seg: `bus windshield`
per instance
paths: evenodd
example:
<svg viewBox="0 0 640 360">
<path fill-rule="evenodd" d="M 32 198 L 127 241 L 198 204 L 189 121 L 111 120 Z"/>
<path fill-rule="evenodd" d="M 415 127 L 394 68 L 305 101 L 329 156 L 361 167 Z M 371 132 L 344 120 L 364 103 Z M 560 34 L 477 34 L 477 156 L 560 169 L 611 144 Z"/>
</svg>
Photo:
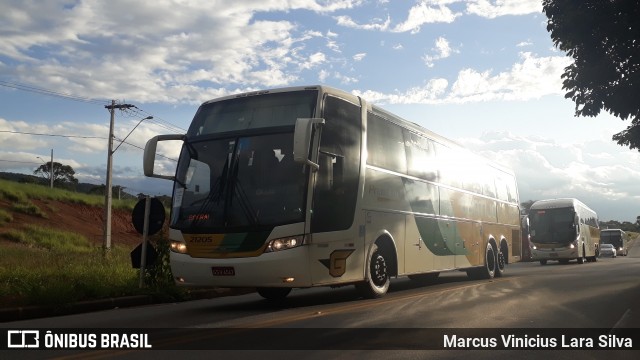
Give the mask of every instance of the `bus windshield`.
<svg viewBox="0 0 640 360">
<path fill-rule="evenodd" d="M 238 232 L 271 228 L 280 225 L 304 221 L 307 175 L 302 164 L 293 162 L 293 134 L 296 118 L 313 118 L 319 91 L 310 89 L 296 92 L 263 92 L 206 103 L 199 108 L 188 131 L 177 167 L 170 227 L 192 233 L 217 232 Z"/>
<path fill-rule="evenodd" d="M 306 177 L 302 164 L 293 162 L 292 146 L 293 142 L 293 132 L 254 136 L 242 136 L 220 139 L 195 141 L 184 145 L 177 171 L 171 222 L 171 227 L 193 233 L 214 231 L 242 231 L 245 227 L 260 228 L 268 228 L 278 225 L 303 221 Z"/>
<path fill-rule="evenodd" d="M 620 240 L 621 236 L 620 232 L 612 231 L 603 231 L 601 232 L 600 233 L 600 242 L 604 244 L 616 244 L 621 241 Z"/>
<path fill-rule="evenodd" d="M 532 242 L 541 243 L 566 243 L 574 241 L 576 236 L 574 221 L 575 212 L 573 208 L 553 208 L 555 209 L 532 210 L 530 216 L 530 233 Z"/>
</svg>

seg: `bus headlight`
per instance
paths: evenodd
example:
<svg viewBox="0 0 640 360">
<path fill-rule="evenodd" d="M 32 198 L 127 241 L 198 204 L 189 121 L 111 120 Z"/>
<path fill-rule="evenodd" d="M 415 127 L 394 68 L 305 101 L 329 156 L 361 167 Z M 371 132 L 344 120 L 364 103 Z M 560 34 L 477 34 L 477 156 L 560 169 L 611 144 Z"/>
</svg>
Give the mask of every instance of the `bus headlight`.
<svg viewBox="0 0 640 360">
<path fill-rule="evenodd" d="M 302 234 L 298 236 L 288 237 L 275 239 L 271 240 L 268 244 L 264 252 L 272 252 L 284 250 L 294 248 L 303 245 L 304 241 L 304 237 Z"/>
<path fill-rule="evenodd" d="M 185 243 L 183 242 L 175 241 L 171 241 L 170 246 L 171 251 L 178 253 L 185 254 L 187 253 L 187 247 Z"/>
</svg>

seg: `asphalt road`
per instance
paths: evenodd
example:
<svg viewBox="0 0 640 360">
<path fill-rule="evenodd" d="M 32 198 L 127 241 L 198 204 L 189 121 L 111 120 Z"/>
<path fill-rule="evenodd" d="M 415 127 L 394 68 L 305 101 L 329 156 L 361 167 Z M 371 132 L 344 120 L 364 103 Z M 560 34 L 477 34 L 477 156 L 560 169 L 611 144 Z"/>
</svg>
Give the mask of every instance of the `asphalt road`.
<svg viewBox="0 0 640 360">
<path fill-rule="evenodd" d="M 189 355 L 242 358 L 319 358 L 385 358 L 455 358 L 459 357 L 557 359 L 576 356 L 587 359 L 616 358 L 640 358 L 640 351 L 594 350 L 587 340 L 610 339 L 624 340 L 624 328 L 640 329 L 640 242 L 633 244 L 627 257 L 606 258 L 594 263 L 549 264 L 543 267 L 538 263 L 520 263 L 508 265 L 506 276 L 492 280 L 470 280 L 461 272 L 443 273 L 440 278 L 429 284 L 417 284 L 407 279 L 395 279 L 387 296 L 373 300 L 361 300 L 353 287 L 294 290 L 283 304 L 271 304 L 255 294 L 179 303 L 110 310 L 84 314 L 20 321 L 0 324 L 6 329 L 51 329 L 72 332 L 76 329 L 109 329 L 115 333 L 126 331 L 152 332 L 154 351 L 129 350 L 123 351 L 89 349 L 80 353 L 63 350 L 41 352 L 20 350 L 19 356 L 29 358 L 135 358 L 146 357 L 175 358 L 179 349 L 191 349 Z M 451 344 L 443 351 L 443 334 L 449 338 L 477 338 L 501 340 L 499 336 L 538 337 L 529 348 L 513 350 L 479 350 L 485 343 L 461 351 Z M 568 337 L 567 345 L 572 345 L 573 335 L 584 337 L 585 342 L 564 350 L 542 350 L 544 339 L 555 338 L 554 328 Z M 309 351 L 305 348 L 329 348 L 325 351 Z M 593 333 L 581 333 L 579 329 L 595 329 Z M 234 349 L 230 350 L 200 351 L 195 349 Z M 7 351 L 12 359 L 19 352 Z"/>
</svg>

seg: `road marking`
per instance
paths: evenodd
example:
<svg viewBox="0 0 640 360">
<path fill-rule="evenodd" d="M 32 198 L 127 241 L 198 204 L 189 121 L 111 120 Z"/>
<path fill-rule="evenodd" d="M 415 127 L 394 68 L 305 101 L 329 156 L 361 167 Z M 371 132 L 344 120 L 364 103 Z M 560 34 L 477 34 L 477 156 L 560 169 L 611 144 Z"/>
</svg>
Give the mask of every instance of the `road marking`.
<svg viewBox="0 0 640 360">
<path fill-rule="evenodd" d="M 616 323 L 613 327 L 612 330 L 613 331 L 614 329 L 623 327 L 626 323 L 628 323 L 631 317 L 631 309 L 627 309 L 625 313 L 622 316 Z"/>
</svg>

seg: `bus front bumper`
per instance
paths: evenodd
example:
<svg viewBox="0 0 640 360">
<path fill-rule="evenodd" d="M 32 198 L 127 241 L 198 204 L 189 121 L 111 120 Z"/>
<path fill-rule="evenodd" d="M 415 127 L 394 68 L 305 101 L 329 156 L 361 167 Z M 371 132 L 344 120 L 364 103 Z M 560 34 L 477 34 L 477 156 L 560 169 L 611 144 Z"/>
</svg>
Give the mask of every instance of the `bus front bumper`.
<svg viewBox="0 0 640 360">
<path fill-rule="evenodd" d="M 577 259 L 579 256 L 579 252 L 577 247 L 575 248 L 565 248 L 543 249 L 538 248 L 531 250 L 532 258 L 533 261 L 546 260 L 566 260 Z"/>
<path fill-rule="evenodd" d="M 217 259 L 207 258 L 193 258 L 189 255 L 171 252 L 170 259 L 172 274 L 177 285 L 189 287 L 308 287 L 312 285 L 309 270 L 309 255 L 307 246 L 301 246 L 296 248 L 263 254 L 255 257 Z"/>
</svg>

